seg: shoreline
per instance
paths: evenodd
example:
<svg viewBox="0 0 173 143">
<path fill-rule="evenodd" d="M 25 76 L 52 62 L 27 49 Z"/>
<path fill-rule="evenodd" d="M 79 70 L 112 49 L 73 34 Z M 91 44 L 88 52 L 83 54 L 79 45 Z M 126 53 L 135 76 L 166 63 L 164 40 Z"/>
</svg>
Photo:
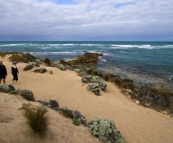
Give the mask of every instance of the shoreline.
<svg viewBox="0 0 173 143">
<path fill-rule="evenodd" d="M 121 92 L 121 90 L 114 84 L 110 82 L 106 82 L 108 86 L 105 92 L 101 91 L 101 96 L 96 96 L 90 91 L 86 89 L 88 84 L 82 84 L 81 77 L 77 76 L 76 72 L 68 70 L 66 71 L 62 71 L 55 67 L 48 67 L 42 64 L 41 66 L 45 67 L 49 71 L 53 71 L 53 74 L 49 74 L 49 72 L 42 74 L 31 72 L 34 70 L 27 71 L 23 71 L 25 64 L 23 63 L 18 63 L 19 73 L 19 78 L 20 84 L 14 84 L 16 89 L 21 88 L 31 90 L 34 94 L 35 98 L 47 101 L 51 99 L 57 100 L 61 107 L 67 107 L 73 110 L 78 110 L 86 117 L 87 121 L 97 117 L 103 117 L 111 119 L 114 121 L 118 129 L 126 139 L 127 143 L 146 143 L 150 142 L 155 143 L 171 143 L 173 139 L 172 133 L 173 119 L 169 116 L 155 111 L 151 109 L 140 106 L 126 98 Z M 68 142 L 75 143 L 74 137 L 70 139 L 71 132 L 75 132 L 79 135 L 85 138 L 89 137 L 89 139 L 93 137 L 93 143 L 98 142 L 95 137 L 91 136 L 83 130 L 82 125 L 78 131 L 77 128 L 79 127 L 71 128 L 68 123 L 72 122 L 66 119 L 64 123 L 61 119 L 59 123 L 57 122 L 60 118 L 55 115 L 51 109 L 53 123 L 50 127 L 54 138 L 55 139 L 59 138 L 62 133 L 66 133 L 69 137 L 67 136 Z M 3 60 L 8 70 L 7 83 L 10 83 L 12 77 L 9 70 L 11 66 L 11 62 L 4 58 Z M 17 138 L 11 133 L 13 132 L 8 130 L 10 137 Z M 55 126 L 58 124 L 59 129 L 56 130 L 56 137 L 55 134 Z M 15 121 L 12 123 L 15 123 L 17 117 L 15 116 Z M 11 102 L 14 99 L 9 98 Z M 87 143 L 91 143 L 91 141 L 86 141 Z M 3 135 L 2 131 L 0 131 L 0 134 Z M 8 96 L 14 97 L 15 96 L 9 95 Z M 28 134 L 27 139 L 30 138 Z M 17 115 L 20 115 L 18 111 Z M 20 107 L 21 103 L 18 106 Z M 14 104 L 10 104 L 11 106 Z M 2 104 L 5 105 L 5 103 Z"/>
<path fill-rule="evenodd" d="M 127 78 L 133 80 L 136 86 L 146 87 L 153 88 L 163 88 L 169 91 L 173 92 L 173 79 L 165 78 L 152 75 L 142 73 L 138 72 L 134 72 L 128 71 L 127 70 L 114 67 L 110 67 L 112 68 L 108 68 L 105 72 L 111 73 L 112 74 L 116 74 L 118 75 L 123 79 Z M 104 67 L 103 69 L 99 67 L 97 68 L 104 71 Z"/>
</svg>

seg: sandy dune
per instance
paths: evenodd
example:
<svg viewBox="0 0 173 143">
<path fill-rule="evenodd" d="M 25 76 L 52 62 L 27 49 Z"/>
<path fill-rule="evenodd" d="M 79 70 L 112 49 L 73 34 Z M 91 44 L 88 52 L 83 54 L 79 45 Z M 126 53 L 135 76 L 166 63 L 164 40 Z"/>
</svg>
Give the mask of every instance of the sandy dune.
<svg viewBox="0 0 173 143">
<path fill-rule="evenodd" d="M 87 84 L 82 84 L 81 78 L 75 72 L 71 71 L 60 71 L 59 69 L 51 67 L 45 67 L 48 71 L 53 70 L 53 75 L 48 72 L 43 74 L 35 73 L 28 71 L 23 71 L 24 63 L 19 63 L 17 64 L 19 71 L 19 84 L 14 84 L 14 86 L 17 90 L 19 88 L 31 90 L 34 94 L 35 98 L 47 101 L 51 99 L 57 100 L 61 108 L 65 106 L 73 110 L 78 110 L 85 116 L 88 121 L 97 117 L 103 117 L 111 119 L 115 121 L 117 127 L 125 138 L 128 143 L 173 143 L 173 119 L 169 116 L 144 107 L 140 106 L 135 103 L 128 100 L 113 83 L 107 83 L 108 85 L 106 92 L 101 92 L 101 96 L 96 96 L 91 92 L 86 90 Z M 74 126 L 69 119 L 65 118 L 52 110 L 48 109 L 48 113 L 51 118 L 51 124 L 49 128 L 49 133 L 45 140 L 40 141 L 38 138 L 34 137 L 30 130 L 26 127 L 25 123 L 25 119 L 22 115 L 22 111 L 16 109 L 21 107 L 23 103 L 29 102 L 18 96 L 0 93 L 0 120 L 5 118 L 9 118 L 9 123 L 0 123 L 0 142 L 4 141 L 16 143 L 17 142 L 56 142 L 60 143 L 64 141 L 67 143 L 89 143 L 93 142 L 95 143 L 100 142 L 89 133 L 87 128 L 83 127 L 82 125 L 78 127 Z M 10 71 L 11 63 L 5 58 L 1 58 L 6 66 L 8 71 L 8 76 L 5 83 L 11 83 L 12 76 Z"/>
</svg>

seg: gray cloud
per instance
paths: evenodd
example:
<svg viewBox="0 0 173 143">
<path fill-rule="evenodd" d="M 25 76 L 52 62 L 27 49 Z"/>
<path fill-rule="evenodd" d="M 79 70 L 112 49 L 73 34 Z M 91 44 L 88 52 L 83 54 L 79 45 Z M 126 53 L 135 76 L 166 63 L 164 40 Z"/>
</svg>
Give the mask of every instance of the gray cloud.
<svg viewBox="0 0 173 143">
<path fill-rule="evenodd" d="M 171 0 L 164 1 L 158 0 L 159 1 L 151 0 L 75 0 L 71 1 L 66 4 L 64 0 L 16 0 L 4 1 L 0 0 L 0 40 L 69 40 L 173 40 L 173 10 L 173 1 Z"/>
</svg>

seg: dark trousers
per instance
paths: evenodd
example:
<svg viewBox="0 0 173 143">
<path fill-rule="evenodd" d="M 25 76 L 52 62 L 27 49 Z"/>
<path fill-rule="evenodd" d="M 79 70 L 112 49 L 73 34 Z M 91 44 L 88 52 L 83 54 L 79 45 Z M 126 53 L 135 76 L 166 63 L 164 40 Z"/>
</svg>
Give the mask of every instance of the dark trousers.
<svg viewBox="0 0 173 143">
<path fill-rule="evenodd" d="M 15 73 L 13 75 L 13 80 L 17 80 L 16 81 L 18 80 L 18 75 L 19 74 Z"/>
</svg>

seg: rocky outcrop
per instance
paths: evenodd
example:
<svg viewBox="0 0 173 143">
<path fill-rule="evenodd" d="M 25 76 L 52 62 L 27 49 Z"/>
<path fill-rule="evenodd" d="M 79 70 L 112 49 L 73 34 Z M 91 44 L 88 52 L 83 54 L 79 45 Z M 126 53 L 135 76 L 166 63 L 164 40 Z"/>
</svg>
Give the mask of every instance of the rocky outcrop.
<svg viewBox="0 0 173 143">
<path fill-rule="evenodd" d="M 101 118 L 96 118 L 88 122 L 89 130 L 90 133 L 98 138 L 98 140 L 102 142 L 103 143 L 126 143 L 125 139 L 123 137 L 119 131 L 117 129 L 115 125 L 114 121 L 110 120 L 111 119 Z"/>
<path fill-rule="evenodd" d="M 96 63 L 98 61 L 98 57 L 101 56 L 103 56 L 103 54 L 97 53 L 86 53 L 83 55 L 76 58 L 78 59 L 72 60 L 71 60 L 67 62 L 63 60 L 60 60 L 60 63 L 66 65 L 71 65 L 69 66 L 84 64 L 84 63 L 87 64 L 92 63 Z"/>
<path fill-rule="evenodd" d="M 15 91 L 15 89 L 13 85 L 9 84 L 2 84 L 4 85 L 0 85 L 0 92 L 8 93 L 14 91 Z"/>
<path fill-rule="evenodd" d="M 158 90 L 150 88 L 146 88 L 142 87 L 141 88 L 137 88 L 133 90 L 130 94 L 132 100 L 138 100 L 140 103 L 141 104 L 148 107 L 158 110 L 158 111 L 167 110 L 171 113 L 173 113 L 173 93 L 171 92 L 170 92 L 163 90 Z"/>
</svg>

